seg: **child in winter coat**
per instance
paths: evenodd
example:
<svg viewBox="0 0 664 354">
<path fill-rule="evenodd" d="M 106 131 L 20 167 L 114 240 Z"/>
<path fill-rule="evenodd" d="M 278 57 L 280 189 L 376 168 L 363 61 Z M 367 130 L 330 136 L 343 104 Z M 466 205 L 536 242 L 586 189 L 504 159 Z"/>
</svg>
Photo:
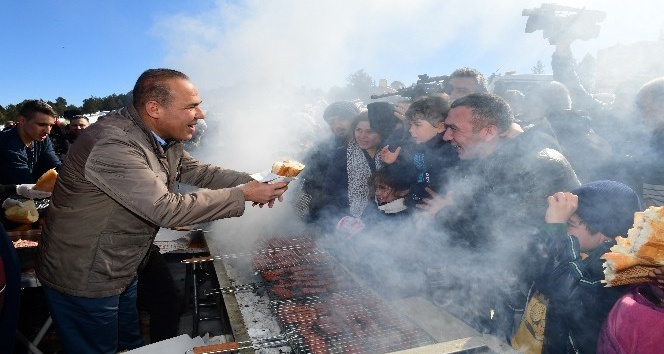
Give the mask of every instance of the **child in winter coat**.
<svg viewBox="0 0 664 354">
<path fill-rule="evenodd" d="M 548 197 L 549 206 L 545 216 L 546 224 L 534 242 L 532 252 L 528 256 L 533 264 L 525 264 L 524 269 L 530 269 L 530 279 L 535 282 L 534 288 L 548 299 L 542 353 L 594 353 L 601 326 L 614 303 L 627 290 L 623 287 L 606 288 L 601 281 L 604 277 L 601 256 L 615 244 L 615 236 L 625 236 L 633 223 L 634 213 L 642 209 L 638 196 L 631 188 L 619 182 L 603 180 L 581 185 L 570 192 L 560 192 Z"/>
</svg>

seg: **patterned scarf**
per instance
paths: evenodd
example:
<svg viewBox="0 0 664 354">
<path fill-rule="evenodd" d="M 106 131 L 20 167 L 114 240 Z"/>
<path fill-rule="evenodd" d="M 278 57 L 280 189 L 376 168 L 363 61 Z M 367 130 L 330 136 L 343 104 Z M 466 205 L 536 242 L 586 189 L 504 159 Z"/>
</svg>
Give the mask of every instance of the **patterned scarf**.
<svg viewBox="0 0 664 354">
<path fill-rule="evenodd" d="M 354 217 L 361 217 L 368 203 L 370 194 L 369 181 L 371 177 L 373 169 L 369 166 L 369 162 L 365 153 L 354 140 L 349 143 L 347 150 L 348 193 L 348 197 L 350 206 L 350 215 Z M 377 153 L 374 159 L 375 169 L 380 168 L 381 161 Z"/>
</svg>

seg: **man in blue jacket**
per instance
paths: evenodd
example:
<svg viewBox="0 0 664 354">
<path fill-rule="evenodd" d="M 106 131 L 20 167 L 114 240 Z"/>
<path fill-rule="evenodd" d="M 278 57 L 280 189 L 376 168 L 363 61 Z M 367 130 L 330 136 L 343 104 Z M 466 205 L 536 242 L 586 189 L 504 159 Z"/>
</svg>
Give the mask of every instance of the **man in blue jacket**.
<svg viewBox="0 0 664 354">
<path fill-rule="evenodd" d="M 50 105 L 41 100 L 29 100 L 24 102 L 19 112 L 18 124 L 11 129 L 0 132 L 0 184 L 34 184 L 43 173 L 52 168 L 59 169 L 61 163 L 54 151 L 52 142 L 49 138 L 51 128 L 55 125 L 57 114 Z"/>
</svg>

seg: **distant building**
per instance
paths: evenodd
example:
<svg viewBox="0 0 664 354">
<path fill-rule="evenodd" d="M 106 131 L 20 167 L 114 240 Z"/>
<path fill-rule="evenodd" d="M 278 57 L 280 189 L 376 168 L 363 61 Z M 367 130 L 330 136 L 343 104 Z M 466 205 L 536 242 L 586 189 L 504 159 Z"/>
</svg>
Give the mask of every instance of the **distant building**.
<svg viewBox="0 0 664 354">
<path fill-rule="evenodd" d="M 625 83 L 631 86 L 639 87 L 643 84 L 655 78 L 664 76 L 664 38 L 661 38 L 657 41 L 644 41 L 626 45 L 620 44 L 598 51 L 597 58 L 596 75 L 595 87 L 594 91 L 598 93 L 613 93 L 618 86 Z"/>
</svg>

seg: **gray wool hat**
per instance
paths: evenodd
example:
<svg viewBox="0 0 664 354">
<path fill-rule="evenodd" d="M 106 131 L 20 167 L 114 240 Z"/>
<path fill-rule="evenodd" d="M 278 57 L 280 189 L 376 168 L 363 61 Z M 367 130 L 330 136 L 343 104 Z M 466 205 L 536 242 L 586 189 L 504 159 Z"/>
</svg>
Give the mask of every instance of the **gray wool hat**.
<svg viewBox="0 0 664 354">
<path fill-rule="evenodd" d="M 355 103 L 348 101 L 337 101 L 332 103 L 324 110 L 323 117 L 324 120 L 327 121 L 334 117 L 338 117 L 350 120 L 360 113 L 361 110 L 359 108 Z"/>
</svg>

